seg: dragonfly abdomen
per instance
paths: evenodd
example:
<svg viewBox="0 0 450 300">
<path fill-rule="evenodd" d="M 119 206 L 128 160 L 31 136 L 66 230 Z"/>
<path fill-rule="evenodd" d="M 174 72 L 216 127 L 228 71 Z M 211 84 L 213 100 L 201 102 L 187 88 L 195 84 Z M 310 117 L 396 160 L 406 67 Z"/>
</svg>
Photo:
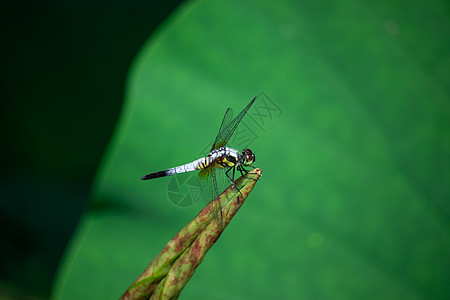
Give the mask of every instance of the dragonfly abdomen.
<svg viewBox="0 0 450 300">
<path fill-rule="evenodd" d="M 212 160 L 210 157 L 205 157 L 198 159 L 190 163 L 172 168 L 165 170 L 152 173 L 145 175 L 141 177 L 141 180 L 147 180 L 151 179 L 164 177 L 187 172 L 204 169 L 205 168 L 211 164 Z"/>
<path fill-rule="evenodd" d="M 140 178 L 142 180 L 147 180 L 157 178 L 164 177 L 169 175 L 168 172 L 170 170 L 163 170 L 165 171 L 160 171 L 145 175 Z"/>
<path fill-rule="evenodd" d="M 193 164 L 195 164 L 197 165 L 196 170 L 200 170 L 205 168 L 209 166 L 212 162 L 213 161 L 211 157 L 207 156 L 208 157 L 203 157 L 193 162 Z"/>
</svg>

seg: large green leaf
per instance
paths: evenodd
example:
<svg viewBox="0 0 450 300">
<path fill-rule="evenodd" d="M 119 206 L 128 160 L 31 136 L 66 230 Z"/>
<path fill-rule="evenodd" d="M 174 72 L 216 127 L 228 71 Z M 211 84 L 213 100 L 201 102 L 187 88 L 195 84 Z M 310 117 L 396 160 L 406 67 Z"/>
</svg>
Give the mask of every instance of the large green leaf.
<svg viewBox="0 0 450 300">
<path fill-rule="evenodd" d="M 250 298 L 321 299 L 441 299 L 450 297 L 450 120 L 450 95 L 449 8 L 445 1 L 331 1 L 205 1 L 190 3 L 180 8 L 143 47 L 130 71 L 122 116 L 92 191 L 92 207 L 87 210 L 69 247 L 55 283 L 55 299 L 115 299 L 121 295 L 174 234 L 196 215 L 204 204 L 200 202 L 183 209 L 167 200 L 168 178 L 145 182 L 138 180 L 141 175 L 191 161 L 214 138 L 225 110 L 229 105 L 238 111 L 261 91 L 266 91 L 245 118 L 258 137 L 251 146 L 256 155 L 256 165 L 265 170 L 262 178 L 220 240 L 209 253 L 181 295 L 185 299 L 246 299 Z M 276 110 L 267 110 L 264 104 L 271 104 Z"/>
</svg>

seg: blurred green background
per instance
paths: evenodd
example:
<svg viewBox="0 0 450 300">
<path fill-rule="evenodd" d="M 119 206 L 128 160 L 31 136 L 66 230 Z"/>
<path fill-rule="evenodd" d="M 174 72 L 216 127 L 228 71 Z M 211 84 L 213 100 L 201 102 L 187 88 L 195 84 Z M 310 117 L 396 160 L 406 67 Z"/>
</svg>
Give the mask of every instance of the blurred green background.
<svg viewBox="0 0 450 300">
<path fill-rule="evenodd" d="M 18 298 L 22 300 L 25 295 L 42 299 L 48 298 L 54 273 L 65 247 L 88 200 L 89 190 L 100 160 L 112 134 L 123 100 L 124 84 L 130 64 L 141 46 L 155 29 L 181 1 L 130 1 L 123 3 L 116 1 L 43 1 L 2 2 L 0 61 L 1 95 L 0 121 L 2 126 L 0 201 L 0 299 Z"/>
<path fill-rule="evenodd" d="M 126 81 L 125 100 L 112 141 L 110 143 L 91 190 L 90 205 L 84 213 L 58 271 L 53 289 L 54 299 L 116 299 L 143 270 L 169 239 L 201 209 L 202 203 L 182 209 L 172 204 L 166 196 L 169 179 L 141 183 L 138 179 L 145 174 L 192 160 L 215 136 L 223 114 L 229 105 L 237 112 L 262 91 L 280 108 L 281 113 L 263 119 L 267 122 L 261 127 L 254 127 L 257 137 L 251 148 L 256 153 L 257 166 L 263 169 L 263 177 L 217 244 L 209 253 L 181 295 L 185 299 L 208 299 L 282 298 L 282 299 L 444 299 L 450 296 L 450 52 L 448 39 L 450 24 L 448 4 L 444 1 L 414 1 L 405 6 L 400 1 L 199 1 L 180 6 L 149 39 L 134 60 Z M 62 204 L 41 200 L 25 205 L 9 204 L 6 216 L 21 225 L 29 219 L 20 215 L 23 211 L 48 224 L 44 231 L 49 241 L 57 232 L 72 227 L 67 223 L 84 195 L 84 183 L 78 195 L 51 176 L 74 176 L 87 159 L 94 163 L 103 150 L 98 142 L 96 158 L 90 145 L 76 148 L 76 156 L 63 151 L 74 146 L 72 137 L 89 135 L 93 141 L 110 137 L 104 132 L 96 132 L 112 108 L 109 102 L 97 102 L 105 93 L 122 96 L 121 80 L 97 90 L 92 87 L 96 100 L 77 106 L 79 113 L 69 103 L 76 103 L 81 96 L 57 105 L 37 102 L 29 109 L 28 126 L 44 137 L 27 130 L 30 136 L 21 136 L 29 147 L 18 147 L 29 156 L 19 166 L 24 170 L 40 163 L 49 180 L 25 182 L 29 195 L 35 195 L 33 186 L 43 187 Z M 23 199 L 23 174 L 11 164 L 9 198 Z M 10 91 L 30 93 L 46 87 L 49 93 L 67 94 L 67 86 L 42 82 L 42 76 L 29 89 L 16 88 Z M 46 118 L 48 109 L 61 119 L 48 129 L 71 123 L 55 136 L 32 121 Z M 112 76 L 118 52 L 102 67 L 85 70 L 81 78 Z M 126 44 L 127 34 L 134 29 L 112 22 L 103 27 L 121 28 L 117 44 Z M 93 65 L 108 56 L 112 47 L 98 48 L 98 57 L 89 56 Z M 41 236 L 25 241 L 24 250 L 38 243 L 56 249 Z M 88 110 L 93 120 L 85 129 L 72 125 L 81 120 L 83 124 Z M 252 110 L 269 114 L 260 100 Z M 132 13 L 145 14 L 140 7 L 128 8 Z M 52 154 L 47 164 L 37 155 Z M 15 213 L 25 218 L 20 222 L 10 216 Z M 25 232 L 5 232 L 15 238 Z M 47 136 L 49 148 L 39 147 Z"/>
</svg>

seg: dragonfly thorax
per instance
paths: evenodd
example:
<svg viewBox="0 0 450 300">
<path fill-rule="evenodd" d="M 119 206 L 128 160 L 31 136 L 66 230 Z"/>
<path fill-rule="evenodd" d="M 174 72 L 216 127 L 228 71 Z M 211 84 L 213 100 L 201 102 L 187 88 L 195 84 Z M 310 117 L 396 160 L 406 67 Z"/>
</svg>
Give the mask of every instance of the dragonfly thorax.
<svg viewBox="0 0 450 300">
<path fill-rule="evenodd" d="M 227 147 L 222 147 L 211 151 L 206 159 L 207 159 L 206 165 L 211 164 L 209 163 L 216 162 L 218 165 L 218 167 L 225 168 L 234 167 L 240 165 L 246 166 L 250 166 L 255 160 L 255 156 L 250 149 L 244 149 L 241 154 L 237 150 Z"/>
</svg>

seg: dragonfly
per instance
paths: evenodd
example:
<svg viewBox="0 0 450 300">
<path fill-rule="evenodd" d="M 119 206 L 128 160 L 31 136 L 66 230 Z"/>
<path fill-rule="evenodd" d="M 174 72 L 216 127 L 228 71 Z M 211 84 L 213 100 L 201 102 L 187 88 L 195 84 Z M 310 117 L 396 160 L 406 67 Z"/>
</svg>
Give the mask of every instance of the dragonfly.
<svg viewBox="0 0 450 300">
<path fill-rule="evenodd" d="M 216 173 L 219 170 L 224 170 L 225 174 L 232 186 L 236 188 L 235 181 L 234 181 L 236 170 L 243 176 L 248 172 L 244 167 L 250 167 L 255 161 L 255 155 L 249 148 L 243 149 L 241 153 L 237 150 L 226 146 L 226 145 L 238 127 L 243 118 L 255 101 L 256 97 L 233 119 L 233 112 L 231 108 L 227 109 L 224 116 L 217 135 L 212 145 L 212 147 L 208 155 L 186 164 L 142 176 L 140 180 L 147 180 L 154 179 L 183 173 L 201 170 L 198 175 L 202 190 L 202 195 L 206 203 L 210 202 L 219 196 L 218 177 Z M 219 210 L 221 211 L 220 202 L 219 200 Z"/>
</svg>

